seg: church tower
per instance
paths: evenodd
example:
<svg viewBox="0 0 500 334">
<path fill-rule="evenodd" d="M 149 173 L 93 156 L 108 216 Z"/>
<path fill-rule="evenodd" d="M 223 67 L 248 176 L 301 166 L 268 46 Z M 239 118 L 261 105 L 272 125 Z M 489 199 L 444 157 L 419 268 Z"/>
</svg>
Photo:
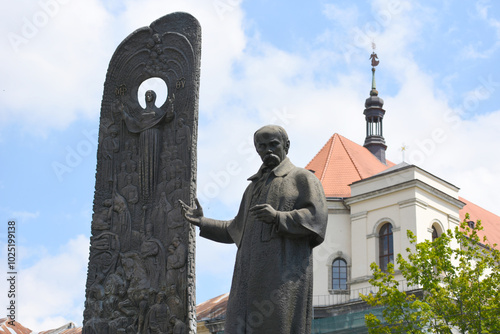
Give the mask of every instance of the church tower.
<svg viewBox="0 0 500 334">
<path fill-rule="evenodd" d="M 385 152 L 387 147 L 383 135 L 383 128 L 382 123 L 385 112 L 383 108 L 384 101 L 378 96 L 378 91 L 376 90 L 375 77 L 375 68 L 379 63 L 378 57 L 374 51 L 369 58 L 371 58 L 372 72 L 372 88 L 370 92 L 370 97 L 366 99 L 364 113 L 366 121 L 366 138 L 363 146 L 369 150 L 374 155 L 383 163 L 386 164 Z"/>
</svg>

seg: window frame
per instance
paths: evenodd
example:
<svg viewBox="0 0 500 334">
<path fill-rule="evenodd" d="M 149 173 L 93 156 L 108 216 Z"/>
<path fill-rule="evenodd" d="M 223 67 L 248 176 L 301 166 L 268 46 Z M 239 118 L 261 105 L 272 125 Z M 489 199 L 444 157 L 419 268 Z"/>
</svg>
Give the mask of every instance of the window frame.
<svg viewBox="0 0 500 334">
<path fill-rule="evenodd" d="M 393 227 L 391 223 L 387 222 L 380 227 L 378 235 L 378 264 L 380 269 L 384 272 L 386 272 L 389 263 L 394 263 L 394 238 Z"/>
<path fill-rule="evenodd" d="M 337 257 L 331 262 L 330 269 L 330 290 L 335 293 L 341 293 L 349 291 L 349 286 L 348 282 L 349 278 L 349 268 L 347 260 L 341 257 Z M 339 269 L 338 273 L 338 277 L 336 277 L 334 272 L 335 268 Z M 343 265 L 335 266 L 336 262 L 344 264 Z M 342 273 L 340 269 L 345 268 L 345 273 Z M 334 284 L 335 279 L 338 281 L 338 285 Z M 342 280 L 345 281 L 342 286 Z M 344 274 L 344 277 L 341 275 Z"/>
</svg>

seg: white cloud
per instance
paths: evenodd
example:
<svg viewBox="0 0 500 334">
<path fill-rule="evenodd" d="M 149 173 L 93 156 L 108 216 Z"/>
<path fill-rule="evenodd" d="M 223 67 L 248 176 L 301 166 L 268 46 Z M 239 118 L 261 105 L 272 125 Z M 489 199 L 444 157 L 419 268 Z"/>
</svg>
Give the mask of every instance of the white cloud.
<svg viewBox="0 0 500 334">
<path fill-rule="evenodd" d="M 109 55 L 114 45 L 105 42 L 110 39 L 106 34 L 112 20 L 96 0 L 66 2 L 54 0 L 50 1 L 17 2 L 10 5 L 13 10 L 11 18 L 1 27 L 10 33 L 11 41 L 2 38 L 1 46 L 5 50 L 0 57 L 0 62 L 11 66 L 1 66 L 1 76 L 10 79 L 3 84 L 3 96 L 0 118 L 6 123 L 11 122 L 25 123 L 32 133 L 42 133 L 49 128 L 64 128 L 78 117 L 94 117 L 98 115 L 101 84 L 104 78 L 105 69 L 103 59 Z M 52 3 L 50 8 L 41 4 Z M 22 43 L 12 43 L 12 38 Z"/>
<path fill-rule="evenodd" d="M 233 61 L 239 57 L 245 44 L 242 28 L 242 13 L 238 6 L 234 6 L 221 17 L 212 2 L 200 1 L 187 3 L 183 1 L 166 2 L 156 0 L 127 2 L 123 11 L 110 14 L 98 0 L 76 0 L 61 5 L 57 0 L 51 0 L 59 6 L 52 16 L 35 1 L 12 3 L 12 14 L 1 26 L 2 30 L 15 35 L 20 44 L 10 43 L 8 39 L 2 39 L 0 46 L 5 50 L 0 56 L 0 63 L 15 65 L 1 67 L 0 76 L 10 79 L 2 85 L 3 94 L 0 117 L 3 123 L 18 122 L 25 125 L 33 133 L 42 133 L 53 128 L 63 129 L 80 117 L 98 118 L 103 84 L 108 64 L 114 49 L 128 34 L 139 27 L 146 26 L 163 14 L 179 10 L 191 12 L 201 22 L 203 29 L 202 79 L 204 83 L 201 92 L 208 113 L 213 111 L 212 107 L 230 85 L 230 72 Z M 38 23 L 36 17 L 47 17 L 47 22 Z M 34 27 L 33 34 L 27 34 L 30 30 L 24 26 Z M 220 47 L 221 37 L 225 47 Z"/>
<path fill-rule="evenodd" d="M 10 213 L 10 218 L 12 218 L 12 219 L 24 222 L 29 220 L 34 219 L 39 217 L 40 213 L 39 211 L 35 212 L 23 211 L 13 211 L 11 212 Z"/>
<path fill-rule="evenodd" d="M 462 52 L 464 57 L 467 59 L 487 59 L 492 57 L 500 48 L 500 21 L 492 17 L 490 10 L 492 6 L 490 1 L 477 1 L 475 6 L 476 12 L 472 14 L 473 18 L 483 21 L 494 33 L 495 38 L 491 44 L 483 44 L 484 36 L 473 43 L 467 45 Z"/>
<path fill-rule="evenodd" d="M 18 272 L 18 294 L 18 321 L 27 327 L 35 331 L 46 330 L 59 327 L 71 321 L 81 325 L 83 314 L 85 287 L 89 250 L 89 239 L 81 235 L 62 246 L 58 254 L 45 256 L 32 266 Z"/>
<path fill-rule="evenodd" d="M 337 5 L 333 4 L 324 4 L 323 14 L 328 18 L 339 24 L 342 28 L 348 28 L 353 26 L 357 24 L 357 22 L 359 15 L 358 7 L 356 5 L 344 6 Z"/>
</svg>

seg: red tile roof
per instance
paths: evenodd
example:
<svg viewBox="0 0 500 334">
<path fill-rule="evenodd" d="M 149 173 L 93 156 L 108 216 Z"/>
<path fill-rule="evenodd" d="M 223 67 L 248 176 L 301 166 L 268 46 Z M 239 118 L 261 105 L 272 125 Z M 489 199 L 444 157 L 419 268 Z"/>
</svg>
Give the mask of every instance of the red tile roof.
<svg viewBox="0 0 500 334">
<path fill-rule="evenodd" d="M 486 236 L 489 243 L 493 245 L 494 244 L 500 245 L 500 216 L 490 212 L 467 200 L 459 196 L 459 200 L 467 204 L 459 212 L 461 221 L 465 218 L 465 214 L 469 212 L 470 220 L 475 221 L 480 220 L 484 230 L 477 232 L 481 239 Z M 498 249 L 500 246 L 497 246 Z"/>
<path fill-rule="evenodd" d="M 4 318 L 0 318 L 0 334 L 29 334 L 34 332 L 32 330 L 25 327 L 19 323 L 15 321 L 13 326 L 9 324 L 10 319 Z M 46 331 L 39 332 L 39 334 L 82 334 L 82 327 L 76 327 L 74 323 L 69 323 L 64 325 L 59 328 Z"/>
<path fill-rule="evenodd" d="M 350 184 L 354 182 L 374 175 L 390 167 L 394 166 L 394 163 L 387 161 L 387 166 L 381 162 L 367 149 L 336 133 L 335 133 L 306 167 L 306 169 L 313 170 L 322 183 L 326 197 L 350 197 L 351 193 Z"/>
<path fill-rule="evenodd" d="M 76 327 L 74 324 L 70 323 L 59 328 L 46 331 L 39 332 L 38 334 L 81 334 L 82 332 L 82 327 Z"/>
<path fill-rule="evenodd" d="M 199 321 L 208 318 L 212 319 L 217 318 L 224 316 L 227 308 L 227 304 L 229 293 L 225 293 L 225 294 L 215 297 L 197 305 L 196 309 L 197 315 L 197 320 Z"/>
<path fill-rule="evenodd" d="M 367 149 L 338 134 L 334 134 L 324 146 L 309 163 L 305 168 L 314 171 L 316 176 L 320 179 L 327 197 L 350 197 L 351 193 L 350 184 L 357 181 L 368 178 L 389 168 L 396 165 L 388 160 L 386 165 L 382 163 Z M 500 216 L 494 214 L 460 197 L 459 199 L 467 204 L 459 212 L 461 221 L 463 220 L 466 212 L 470 214 L 470 219 L 474 221 L 481 219 L 484 230 L 478 233 L 482 239 L 485 234 L 491 245 L 495 243 L 500 245 Z"/>
<path fill-rule="evenodd" d="M 31 330 L 23 326 L 19 323 L 15 321 L 14 322 L 14 326 L 13 326 L 9 323 L 11 319 L 5 318 L 1 318 L 0 321 L 0 333 L 3 334 L 28 334 L 32 332 Z"/>
</svg>

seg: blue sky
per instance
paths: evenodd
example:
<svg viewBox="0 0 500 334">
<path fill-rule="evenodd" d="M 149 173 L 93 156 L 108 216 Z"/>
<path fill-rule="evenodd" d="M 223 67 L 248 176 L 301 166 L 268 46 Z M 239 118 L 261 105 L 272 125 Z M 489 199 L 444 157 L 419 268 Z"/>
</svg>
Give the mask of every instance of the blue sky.
<svg viewBox="0 0 500 334">
<path fill-rule="evenodd" d="M 460 187 L 462 196 L 499 215 L 500 161 L 496 147 L 499 143 L 500 107 L 500 4 L 493 1 L 416 1 L 394 0 L 353 1 L 209 0 L 161 1 L 37 0 L 16 1 L 0 0 L 0 95 L 0 149 L 3 159 L 0 168 L 0 223 L 6 225 L 9 218 L 17 221 L 19 276 L 18 320 L 33 330 L 45 330 L 73 321 L 81 325 L 95 177 L 97 132 L 103 83 L 110 58 L 118 44 L 131 32 L 170 12 L 187 11 L 199 19 L 203 30 L 198 157 L 198 193 L 207 216 L 227 220 L 235 214 L 248 177 L 259 167 L 259 161 L 252 148 L 251 135 L 260 126 L 270 123 L 284 125 L 291 138 L 290 158 L 296 165 L 305 166 L 336 131 L 361 145 L 364 140 L 364 100 L 368 97 L 371 81 L 370 61 L 371 43 L 375 41 L 380 62 L 376 74 L 378 92 L 385 102 L 384 134 L 388 145 L 387 158 L 396 163 L 402 162 L 401 145 L 409 147 L 404 159 Z M 198 303 L 229 291 L 236 247 L 198 239 L 197 270 Z M 5 259 L 6 232 L 0 232 L 1 260 Z M 0 292 L 0 303 L 7 304 L 6 293 Z M 6 291 L 5 283 L 1 280 L 0 291 Z"/>
</svg>

